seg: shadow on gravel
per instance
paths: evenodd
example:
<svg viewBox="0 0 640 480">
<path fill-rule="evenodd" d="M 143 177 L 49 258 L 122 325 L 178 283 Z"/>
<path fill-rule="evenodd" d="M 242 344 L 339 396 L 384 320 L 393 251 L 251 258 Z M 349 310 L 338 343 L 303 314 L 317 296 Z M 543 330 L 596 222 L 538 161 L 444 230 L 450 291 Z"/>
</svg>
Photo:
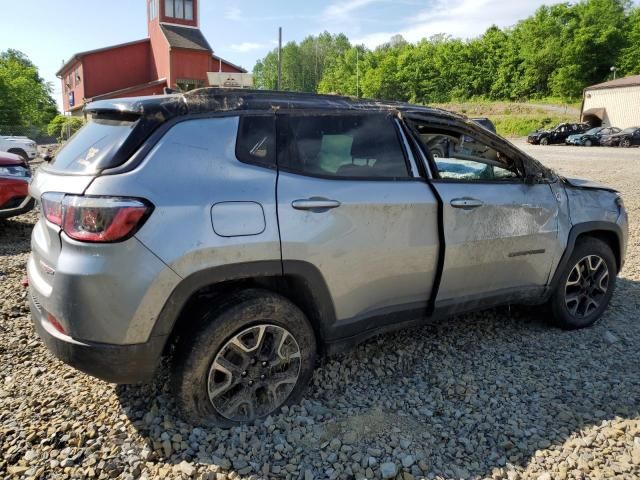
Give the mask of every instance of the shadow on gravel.
<svg viewBox="0 0 640 480">
<path fill-rule="evenodd" d="M 25 215 L 16 217 L 9 219 L 0 219 L 0 255 L 5 256 L 30 252 L 30 237 L 34 221 L 31 213 Z"/>
<path fill-rule="evenodd" d="M 162 441 L 180 432 L 184 441 L 169 443 L 172 464 L 185 460 L 204 463 L 231 462 L 226 464 L 241 473 L 258 472 L 264 463 L 283 472 L 292 457 L 313 471 L 315 478 L 349 475 L 358 464 L 364 477 L 368 466 L 378 476 L 381 462 L 392 461 L 402 470 L 417 476 L 460 478 L 491 476 L 498 467 L 520 470 L 535 462 L 560 462 L 576 456 L 576 448 L 587 449 L 596 439 L 595 427 L 615 418 L 637 419 L 639 415 L 640 381 L 639 371 L 640 325 L 635 319 L 640 301 L 640 283 L 619 278 L 619 287 L 605 318 L 591 329 L 566 332 L 548 326 L 541 311 L 523 308 L 494 310 L 447 320 L 440 324 L 378 337 L 330 361 L 317 370 L 302 405 L 274 417 L 271 427 L 262 424 L 225 431 L 196 427 L 179 421 L 163 380 L 151 386 L 118 387 L 117 392 L 124 412 L 153 447 L 162 452 Z M 342 446 L 329 441 L 340 438 Z"/>
</svg>

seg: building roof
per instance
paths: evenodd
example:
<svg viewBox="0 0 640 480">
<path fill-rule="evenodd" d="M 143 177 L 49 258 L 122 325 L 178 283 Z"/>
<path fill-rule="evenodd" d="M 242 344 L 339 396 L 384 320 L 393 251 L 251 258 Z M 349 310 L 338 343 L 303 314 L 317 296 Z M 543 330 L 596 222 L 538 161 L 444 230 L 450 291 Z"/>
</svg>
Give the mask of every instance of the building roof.
<svg viewBox="0 0 640 480">
<path fill-rule="evenodd" d="M 114 91 L 98 95 L 89 100 L 92 101 L 96 101 L 104 99 L 113 98 L 133 93 L 139 90 L 145 89 L 151 87 L 163 85 L 166 86 L 167 84 L 167 78 L 162 78 L 157 80 L 156 80 Z"/>
<path fill-rule="evenodd" d="M 56 72 L 56 76 L 60 76 L 65 70 L 86 55 L 98 53 L 106 51 L 113 49 L 118 48 L 129 46 L 141 43 L 150 42 L 149 38 L 119 44 L 101 48 L 77 53 L 72 56 L 68 61 L 64 63 L 62 67 Z"/>
<path fill-rule="evenodd" d="M 200 50 L 212 52 L 212 49 L 208 42 L 200 30 L 196 28 L 185 27 L 173 25 L 160 24 L 162 30 L 171 48 L 180 48 L 196 50 Z"/>
<path fill-rule="evenodd" d="M 227 60 L 220 57 L 214 54 L 212 54 L 213 59 L 218 62 L 221 61 L 221 62 L 230 66 L 238 70 L 242 73 L 248 73 L 248 71 L 242 67 L 238 65 L 232 63 Z"/>
<path fill-rule="evenodd" d="M 640 75 L 634 75 L 598 84 L 588 87 L 584 90 L 595 90 L 602 89 L 617 88 L 635 86 L 640 86 Z"/>
</svg>

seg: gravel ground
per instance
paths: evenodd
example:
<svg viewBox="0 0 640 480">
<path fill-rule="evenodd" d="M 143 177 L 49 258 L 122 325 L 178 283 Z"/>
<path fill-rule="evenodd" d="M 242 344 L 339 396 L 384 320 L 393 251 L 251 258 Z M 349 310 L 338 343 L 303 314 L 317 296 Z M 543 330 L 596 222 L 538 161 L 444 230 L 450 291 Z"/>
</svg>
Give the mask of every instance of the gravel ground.
<svg viewBox="0 0 640 480">
<path fill-rule="evenodd" d="M 482 478 L 534 479 L 640 478 L 640 324 L 637 319 L 640 306 L 640 150 L 524 147 L 564 174 L 589 177 L 614 186 L 623 191 L 632 226 L 627 262 L 611 305 L 602 321 L 586 331 L 566 332 L 547 327 L 543 313 L 529 309 L 504 308 L 448 320 L 438 325 L 378 337 L 344 355 L 328 360 L 316 373 L 305 400 L 258 425 L 226 431 L 196 428 L 179 420 L 161 374 L 153 385 L 131 387 L 115 386 L 90 378 L 55 360 L 39 342 L 29 321 L 23 277 L 34 213 L 0 224 L 0 477 L 63 478 L 305 478 Z"/>
</svg>

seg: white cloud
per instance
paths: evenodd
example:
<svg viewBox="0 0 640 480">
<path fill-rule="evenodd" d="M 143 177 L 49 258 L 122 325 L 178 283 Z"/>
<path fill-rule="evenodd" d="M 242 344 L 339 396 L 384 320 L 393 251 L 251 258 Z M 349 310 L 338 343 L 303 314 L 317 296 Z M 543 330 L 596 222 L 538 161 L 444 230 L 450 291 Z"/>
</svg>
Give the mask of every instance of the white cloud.
<svg viewBox="0 0 640 480">
<path fill-rule="evenodd" d="M 493 24 L 502 28 L 514 25 L 519 21 L 533 14 L 537 8 L 544 4 L 550 5 L 563 0 L 531 0 L 524 2 L 513 0 L 456 0 L 452 1 L 438 0 L 426 10 L 419 11 L 409 20 L 405 26 L 396 31 L 375 32 L 353 39 L 353 44 L 364 44 L 371 49 L 387 41 L 395 34 L 401 34 L 407 41 L 414 42 L 442 33 L 461 38 L 472 38 L 480 35 Z"/>
<path fill-rule="evenodd" d="M 369 5 L 370 4 L 380 1 L 381 0 L 348 0 L 346 1 L 342 1 L 338 3 L 333 3 L 326 8 L 324 12 L 324 17 L 327 19 L 340 20 L 344 20 L 348 18 L 349 14 L 353 11 Z"/>
<path fill-rule="evenodd" d="M 269 46 L 261 43 L 249 42 L 244 42 L 237 44 L 233 44 L 229 47 L 233 50 L 239 52 L 248 52 L 267 48 Z"/>
<path fill-rule="evenodd" d="M 224 17 L 225 19 L 234 21 L 238 21 L 242 19 L 242 12 L 239 8 L 235 7 L 230 7 L 225 10 Z"/>
</svg>

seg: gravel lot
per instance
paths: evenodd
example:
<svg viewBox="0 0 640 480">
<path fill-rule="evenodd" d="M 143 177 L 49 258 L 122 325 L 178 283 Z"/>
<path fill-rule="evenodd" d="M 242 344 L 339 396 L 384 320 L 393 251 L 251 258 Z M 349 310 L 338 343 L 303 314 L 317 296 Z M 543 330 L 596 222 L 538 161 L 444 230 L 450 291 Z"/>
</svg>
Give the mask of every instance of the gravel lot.
<svg viewBox="0 0 640 480">
<path fill-rule="evenodd" d="M 631 218 L 632 232 L 626 264 L 610 309 L 596 326 L 579 332 L 565 332 L 547 327 L 540 311 L 504 308 L 449 320 L 438 325 L 379 337 L 342 356 L 330 359 L 317 371 L 305 401 L 258 425 L 227 431 L 197 428 L 179 421 L 161 375 L 153 385 L 132 387 L 114 386 L 83 375 L 55 360 L 43 347 L 31 327 L 22 282 L 34 213 L 0 224 L 0 477 L 50 478 L 305 478 L 484 478 L 535 479 L 640 478 L 640 259 L 640 150 L 524 146 L 544 162 L 567 175 L 589 177 L 617 187 L 623 193 Z"/>
</svg>

